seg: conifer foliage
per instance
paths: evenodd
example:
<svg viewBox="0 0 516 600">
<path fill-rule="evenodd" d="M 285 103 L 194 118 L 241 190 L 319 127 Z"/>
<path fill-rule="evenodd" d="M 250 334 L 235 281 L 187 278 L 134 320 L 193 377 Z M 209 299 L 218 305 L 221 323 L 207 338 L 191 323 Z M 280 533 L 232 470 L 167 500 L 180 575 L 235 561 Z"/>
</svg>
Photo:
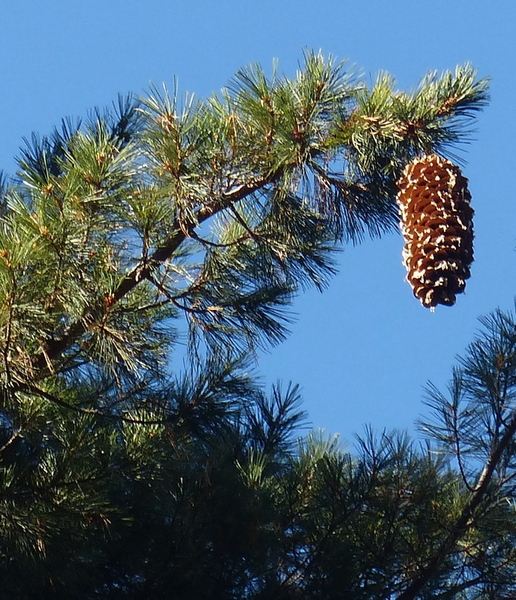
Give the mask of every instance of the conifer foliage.
<svg viewBox="0 0 516 600">
<path fill-rule="evenodd" d="M 414 92 L 398 91 L 385 73 L 370 88 L 344 64 L 309 52 L 294 78 L 265 73 L 257 64 L 241 70 L 221 93 L 205 100 L 156 87 L 140 98 L 121 98 L 110 111 L 95 110 L 84 122 L 68 120 L 47 137 L 32 136 L 20 153 L 18 173 L 0 180 L 0 597 L 33 600 L 53 598 L 144 599 L 374 599 L 447 597 L 486 598 L 513 592 L 512 474 L 510 397 L 514 393 L 513 350 L 487 343 L 485 365 L 464 367 L 464 385 L 472 403 L 465 409 L 437 394 L 433 406 L 444 422 L 426 427 L 440 447 L 421 452 L 403 435 L 366 436 L 354 457 L 333 440 L 314 433 L 302 436 L 298 388 L 277 385 L 267 395 L 252 375 L 257 348 L 275 345 L 286 336 L 292 297 L 310 285 L 323 290 L 334 271 L 333 253 L 339 245 L 399 228 L 398 184 L 407 164 L 433 154 L 442 171 L 463 181 L 444 158 L 467 138 L 470 120 L 487 102 L 487 85 L 468 64 L 449 73 L 428 75 Z M 471 214 L 462 203 L 459 257 L 446 245 L 452 288 L 424 297 L 427 302 L 450 301 L 468 274 Z M 465 463 L 461 443 L 479 452 L 489 469 L 475 478 L 478 462 Z M 492 403 L 488 432 L 474 436 L 486 421 L 486 404 L 478 400 L 486 388 Z M 506 387 L 490 390 L 504 373 Z M 459 471 L 446 459 L 451 452 L 460 466 Z M 442 192 L 446 206 L 457 199 Z M 470 437 L 458 435 L 459 421 Z"/>
</svg>

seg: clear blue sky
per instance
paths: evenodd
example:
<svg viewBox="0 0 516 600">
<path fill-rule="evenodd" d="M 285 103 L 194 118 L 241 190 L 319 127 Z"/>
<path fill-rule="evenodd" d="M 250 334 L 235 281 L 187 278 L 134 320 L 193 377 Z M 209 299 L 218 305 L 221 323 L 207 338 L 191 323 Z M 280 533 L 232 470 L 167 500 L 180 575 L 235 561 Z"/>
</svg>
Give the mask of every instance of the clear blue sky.
<svg viewBox="0 0 516 600">
<path fill-rule="evenodd" d="M 109 105 L 119 92 L 143 92 L 151 82 L 171 84 L 177 75 L 181 88 L 205 97 L 225 85 L 238 68 L 254 61 L 267 67 L 278 57 L 282 71 L 292 75 L 305 48 L 321 50 L 358 66 L 371 82 L 381 69 L 393 74 L 400 88 L 413 88 L 428 70 L 445 70 L 470 60 L 482 76 L 492 76 L 492 103 L 479 119 L 476 139 L 464 152 L 476 216 L 475 262 L 466 292 L 453 308 L 440 307 L 432 314 L 412 297 L 401 261 L 402 240 L 396 234 L 342 250 L 339 274 L 324 294 L 309 293 L 297 299 L 294 308 L 299 317 L 288 340 L 262 358 L 260 369 L 267 381 L 292 380 L 302 385 L 305 407 L 314 426 L 339 433 L 348 441 L 368 423 L 376 430 L 396 428 L 412 430 L 415 419 L 424 411 L 422 387 L 428 379 L 444 388 L 457 354 L 461 353 L 478 328 L 477 317 L 497 307 L 511 309 L 516 292 L 515 133 L 514 105 L 516 98 L 516 3 L 512 0 L 435 0 L 429 3 L 416 0 L 190 0 L 186 2 L 166 0 L 3 0 L 0 45 L 0 168 L 12 173 L 22 138 L 34 132 L 47 133 L 65 116 L 83 116 L 92 107 Z"/>
</svg>

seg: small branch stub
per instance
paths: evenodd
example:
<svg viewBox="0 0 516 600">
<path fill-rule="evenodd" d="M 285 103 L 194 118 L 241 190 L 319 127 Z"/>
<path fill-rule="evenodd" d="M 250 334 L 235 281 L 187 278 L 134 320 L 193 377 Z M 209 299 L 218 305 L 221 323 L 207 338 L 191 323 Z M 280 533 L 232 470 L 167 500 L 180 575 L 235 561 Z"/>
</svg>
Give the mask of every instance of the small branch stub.
<svg viewBox="0 0 516 600">
<path fill-rule="evenodd" d="M 398 183 L 399 192 L 397 198 L 401 216 L 401 227 L 405 242 L 403 253 L 403 261 L 407 269 L 407 279 L 413 289 L 414 294 L 425 307 L 433 308 L 438 304 L 453 306 L 457 295 L 465 290 L 465 281 L 470 275 L 469 267 L 473 260 L 473 210 L 470 205 L 471 196 L 468 190 L 466 178 L 462 175 L 459 167 L 437 155 L 433 154 L 417 158 L 407 165 Z"/>
</svg>

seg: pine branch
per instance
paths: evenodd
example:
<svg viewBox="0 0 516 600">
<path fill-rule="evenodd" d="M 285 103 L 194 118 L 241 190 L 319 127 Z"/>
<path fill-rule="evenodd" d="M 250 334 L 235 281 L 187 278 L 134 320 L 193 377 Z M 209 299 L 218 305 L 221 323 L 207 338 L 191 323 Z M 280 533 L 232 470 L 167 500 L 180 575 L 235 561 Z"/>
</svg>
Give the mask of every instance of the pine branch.
<svg viewBox="0 0 516 600">
<path fill-rule="evenodd" d="M 97 417 L 111 421 L 142 425 L 169 425 L 174 422 L 169 416 L 157 418 L 139 418 L 121 413 L 117 414 L 105 411 L 75 406 L 63 400 L 54 394 L 51 394 L 35 386 L 28 386 L 27 391 L 34 393 L 57 405 L 70 411 Z"/>
<path fill-rule="evenodd" d="M 139 283 L 147 278 L 157 266 L 164 263 L 171 258 L 181 245 L 189 236 L 188 229 L 177 217 L 173 229 L 174 233 L 143 262 L 132 269 L 120 282 L 110 297 L 110 308 L 132 291 Z M 101 320 L 105 312 L 106 306 L 104 305 L 93 307 L 89 307 L 80 320 L 69 326 L 64 334 L 59 338 L 47 340 L 43 351 L 35 357 L 33 365 L 36 369 L 43 372 L 48 369 L 48 362 L 56 360 L 66 349 L 70 347 L 90 328 L 92 324 Z M 203 207 L 198 210 L 195 217 L 195 223 L 199 225 L 222 210 L 254 193 L 274 180 L 276 176 L 272 176 L 266 180 L 261 180 L 251 184 L 243 184 L 234 190 L 223 194 L 220 200 Z"/>
<path fill-rule="evenodd" d="M 512 442 L 516 433 L 516 411 L 515 411 L 503 435 L 498 442 L 478 479 L 469 499 L 463 508 L 459 516 L 451 528 L 449 533 L 442 542 L 436 551 L 405 590 L 398 596 L 396 600 L 415 600 L 428 582 L 438 573 L 439 569 L 447 557 L 454 549 L 458 541 L 475 525 L 476 511 L 486 498 L 490 483 L 504 453 Z"/>
<path fill-rule="evenodd" d="M 44 307 L 47 330 L 57 332 L 37 337 L 41 346 L 31 364 L 42 376 L 59 368 L 54 364 L 88 332 L 94 338 L 106 316 L 157 270 L 180 255 L 188 239 L 194 252 L 205 252 L 204 270 L 217 250 L 219 273 L 237 266 L 254 273 L 259 264 L 269 276 L 258 284 L 279 291 L 278 273 L 293 291 L 307 282 L 324 287 L 331 239 L 359 240 L 366 230 L 375 235 L 393 228 L 397 220 L 395 180 L 408 156 L 421 149 L 417 135 L 409 136 L 402 128 L 422 112 L 429 127 L 424 139 L 438 145 L 447 120 L 470 114 L 485 100 L 485 89 L 475 83 L 473 70 L 458 71 L 438 82 L 430 77 L 413 97 L 394 92 L 392 79 L 383 74 L 371 92 L 344 73 L 342 64 L 337 65 L 318 54 L 306 53 L 304 68 L 291 80 L 274 75 L 268 79 L 258 66 L 240 71 L 221 102 L 216 98 L 204 103 L 187 96 L 182 106 L 176 95 L 157 91 L 137 107 L 131 100 L 120 100 L 114 117 L 96 112 L 84 130 L 69 122 L 51 137 L 38 140 L 21 156 L 22 178 L 32 195 L 27 192 L 23 228 L 31 228 L 42 248 L 52 253 L 52 271 L 67 271 L 67 280 L 54 280 L 51 299 Z M 234 252 L 223 252 L 222 240 L 202 235 L 202 227 L 212 216 L 228 210 L 251 237 L 234 240 Z M 227 308 L 226 341 L 239 329 L 231 326 L 230 303 L 234 301 L 239 326 L 245 325 L 245 306 L 230 288 L 225 303 L 221 287 L 205 291 Z M 252 225 L 242 218 L 239 201 L 257 199 L 260 194 L 267 201 L 255 211 Z M 272 320 L 249 320 L 250 329 L 266 335 Z M 138 236 L 134 246 L 141 257 L 135 262 L 126 248 Z M 69 240 L 66 225 L 73 225 L 77 239 Z M 92 259 L 100 244 L 106 258 Z M 92 256 L 74 258 L 72 249 Z M 38 222 L 31 215 L 31 203 L 38 212 Z M 309 226 L 310 235 L 304 234 L 303 219 Z"/>
<path fill-rule="evenodd" d="M 433 555 L 419 571 L 417 575 L 404 591 L 398 596 L 396 600 L 415 600 L 428 582 L 438 573 L 439 569 L 448 556 L 455 548 L 460 539 L 475 525 L 478 517 L 476 513 L 481 504 L 488 498 L 489 487 L 505 453 L 513 443 L 516 432 L 516 411 L 513 411 L 510 420 L 508 420 L 503 434 L 492 448 L 490 455 L 471 492 L 470 496 L 452 527 Z"/>
</svg>

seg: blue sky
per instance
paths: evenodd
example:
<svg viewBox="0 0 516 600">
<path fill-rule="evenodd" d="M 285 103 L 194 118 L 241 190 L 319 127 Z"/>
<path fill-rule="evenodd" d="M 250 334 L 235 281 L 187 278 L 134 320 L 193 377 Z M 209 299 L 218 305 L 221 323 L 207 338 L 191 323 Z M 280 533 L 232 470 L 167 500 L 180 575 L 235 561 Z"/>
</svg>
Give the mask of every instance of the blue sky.
<svg viewBox="0 0 516 600">
<path fill-rule="evenodd" d="M 223 87 L 238 68 L 255 61 L 267 68 L 276 57 L 283 72 L 293 74 L 305 48 L 324 51 L 353 64 L 372 82 L 380 70 L 390 71 L 401 89 L 413 88 L 429 70 L 446 70 L 469 60 L 482 76 L 492 77 L 491 104 L 480 116 L 474 141 L 463 152 L 475 210 L 475 261 L 467 289 L 452 308 L 440 307 L 432 314 L 412 297 L 401 261 L 402 238 L 394 234 L 356 246 L 344 247 L 339 259 L 340 273 L 322 295 L 313 291 L 300 296 L 293 306 L 298 318 L 287 341 L 261 358 L 260 371 L 268 383 L 281 379 L 300 383 L 311 423 L 350 441 L 368 423 L 376 430 L 397 428 L 413 430 L 413 423 L 424 411 L 422 386 L 429 380 L 444 388 L 456 358 L 478 330 L 477 317 L 499 307 L 510 310 L 516 290 L 516 195 L 513 182 L 516 164 L 514 151 L 516 80 L 515 3 L 511 0 L 435 0 L 431 3 L 414 0 L 261 0 L 192 0 L 180 3 L 174 0 L 3 0 L 0 45 L 0 168 L 12 173 L 22 138 L 36 131 L 47 134 L 65 116 L 84 116 L 91 107 L 109 105 L 119 92 L 144 92 L 151 83 L 171 85 L 176 76 L 181 89 L 203 97 Z"/>
</svg>

